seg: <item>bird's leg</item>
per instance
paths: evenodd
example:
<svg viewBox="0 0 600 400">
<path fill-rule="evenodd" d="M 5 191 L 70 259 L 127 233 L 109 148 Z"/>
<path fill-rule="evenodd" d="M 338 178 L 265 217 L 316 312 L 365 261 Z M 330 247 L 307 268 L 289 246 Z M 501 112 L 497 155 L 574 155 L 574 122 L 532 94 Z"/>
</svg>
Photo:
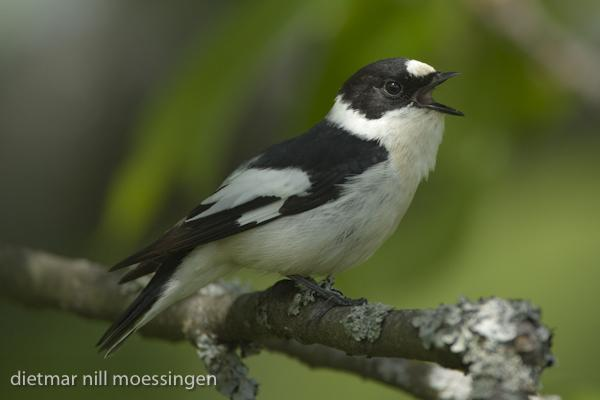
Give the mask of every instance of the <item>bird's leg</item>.
<svg viewBox="0 0 600 400">
<path fill-rule="evenodd" d="M 334 279 L 330 274 L 320 285 L 311 278 L 298 275 L 290 275 L 287 277 L 300 285 L 313 291 L 326 300 L 326 302 L 331 302 L 335 306 L 351 306 L 364 304 L 367 301 L 363 298 L 359 299 L 351 299 L 345 296 L 338 290 L 333 288 Z"/>
<path fill-rule="evenodd" d="M 319 284 L 325 288 L 329 289 L 333 289 L 334 283 L 335 285 L 335 280 L 334 276 L 330 274 L 331 275 L 327 275 L 326 278 Z"/>
</svg>

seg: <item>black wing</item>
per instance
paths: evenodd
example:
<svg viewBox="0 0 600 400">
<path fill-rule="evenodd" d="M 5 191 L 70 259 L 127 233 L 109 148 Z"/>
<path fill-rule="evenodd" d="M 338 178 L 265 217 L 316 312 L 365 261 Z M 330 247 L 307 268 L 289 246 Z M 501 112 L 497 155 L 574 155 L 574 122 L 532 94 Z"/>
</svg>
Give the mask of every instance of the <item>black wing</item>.
<svg viewBox="0 0 600 400">
<path fill-rule="evenodd" d="M 339 197 L 344 183 L 350 177 L 361 173 L 372 166 L 387 159 L 387 151 L 378 142 L 363 140 L 323 121 L 304 135 L 274 146 L 232 174 L 213 196 L 192 211 L 188 217 L 177 224 L 156 241 L 115 265 L 112 270 L 139 263 L 137 267 L 123 277 L 121 281 L 128 281 L 156 271 L 162 259 L 175 253 L 188 252 L 197 246 L 228 237 L 285 216 L 301 213 L 320 206 Z M 273 175 L 278 181 L 254 185 L 254 180 L 262 173 Z M 241 218 L 257 211 L 261 212 L 260 218 L 250 220 Z M 279 193 L 272 188 L 294 188 L 285 194 Z M 306 177 L 306 185 L 300 181 L 303 173 Z M 221 209 L 211 214 L 210 209 Z M 246 198 L 242 203 L 236 198 Z"/>
<path fill-rule="evenodd" d="M 279 199 L 274 196 L 265 196 L 256 198 L 242 205 L 213 214 L 206 217 L 193 220 L 189 220 L 194 214 L 182 221 L 169 230 L 161 237 L 144 248 L 123 260 L 110 269 L 115 270 L 137 263 L 142 263 L 134 270 L 123 277 L 123 281 L 131 280 L 149 273 L 154 272 L 160 263 L 160 259 L 167 255 L 181 251 L 190 250 L 199 245 L 227 237 L 251 228 L 257 225 L 257 223 L 249 223 L 241 225 L 236 221 L 247 212 L 273 203 Z M 195 210 L 206 208 L 199 207 Z"/>
</svg>

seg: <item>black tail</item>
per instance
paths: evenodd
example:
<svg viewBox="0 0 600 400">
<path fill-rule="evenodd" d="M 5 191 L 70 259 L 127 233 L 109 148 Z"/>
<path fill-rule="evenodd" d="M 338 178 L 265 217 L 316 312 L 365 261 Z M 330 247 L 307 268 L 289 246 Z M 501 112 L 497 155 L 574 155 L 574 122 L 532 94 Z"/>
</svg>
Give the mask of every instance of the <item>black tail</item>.
<svg viewBox="0 0 600 400">
<path fill-rule="evenodd" d="M 167 283 L 178 265 L 181 261 L 181 256 L 172 255 L 163 259 L 155 274 L 147 285 L 140 293 L 131 304 L 121 315 L 107 330 L 100 339 L 96 345 L 100 352 L 105 352 L 106 358 L 114 351 L 137 329 L 136 324 L 149 312 L 152 307 L 161 296 Z"/>
</svg>

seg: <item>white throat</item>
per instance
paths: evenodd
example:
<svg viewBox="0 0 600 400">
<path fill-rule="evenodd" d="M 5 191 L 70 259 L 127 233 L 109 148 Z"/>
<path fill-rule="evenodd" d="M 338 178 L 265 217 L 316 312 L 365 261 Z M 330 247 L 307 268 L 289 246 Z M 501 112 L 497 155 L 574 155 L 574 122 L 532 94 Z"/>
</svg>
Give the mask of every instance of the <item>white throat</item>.
<svg viewBox="0 0 600 400">
<path fill-rule="evenodd" d="M 386 147 L 393 162 L 401 174 L 409 174 L 418 181 L 426 177 L 435 166 L 437 151 L 442 139 L 444 127 L 444 119 L 441 113 L 431 110 L 410 106 L 387 112 L 377 119 L 369 119 L 363 114 L 350 108 L 349 104 L 342 100 L 341 96 L 337 96 L 334 105 L 326 117 L 328 121 L 355 135 L 368 140 L 376 140 Z"/>
</svg>

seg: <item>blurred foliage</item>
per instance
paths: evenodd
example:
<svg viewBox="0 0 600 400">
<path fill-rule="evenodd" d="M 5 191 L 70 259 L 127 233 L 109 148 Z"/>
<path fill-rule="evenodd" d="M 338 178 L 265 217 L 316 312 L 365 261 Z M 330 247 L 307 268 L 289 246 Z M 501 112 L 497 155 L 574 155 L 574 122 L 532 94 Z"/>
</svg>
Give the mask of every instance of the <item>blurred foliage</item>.
<svg viewBox="0 0 600 400">
<path fill-rule="evenodd" d="M 425 307 L 456 300 L 461 294 L 474 297 L 493 295 L 526 298 L 543 307 L 546 322 L 556 329 L 555 350 L 559 364 L 544 375 L 545 392 L 577 400 L 600 398 L 600 378 L 594 361 L 600 357 L 597 335 L 600 323 L 597 315 L 600 249 L 600 168 L 597 107 L 590 109 L 514 45 L 469 11 L 464 2 L 379 0 L 289 1 L 245 1 L 232 1 L 182 55 L 166 80 L 150 95 L 131 135 L 129 148 L 108 187 L 105 209 L 93 241 L 92 255 L 111 262 L 166 228 L 210 192 L 236 163 L 255 154 L 268 143 L 298 134 L 325 115 L 342 81 L 364 64 L 386 57 L 404 56 L 428 62 L 441 70 L 459 70 L 463 75 L 440 89 L 437 98 L 465 112 L 467 118 L 448 118 L 445 138 L 439 154 L 437 169 L 420 189 L 398 231 L 369 262 L 338 277 L 338 286 L 348 294 L 405 307 Z M 110 369 L 124 373 L 151 373 L 171 369 L 183 374 L 197 372 L 200 364 L 189 347 L 134 339 L 113 359 L 105 363 L 94 354 L 90 345 L 103 326 L 46 311 L 24 322 L 30 329 L 8 339 L 14 343 L 39 343 L 25 348 L 14 346 L 4 352 L 4 367 L 58 371 Z M 336 372 L 314 371 L 280 356 L 263 354 L 248 361 L 253 375 L 261 382 L 261 398 L 320 398 L 332 395 L 348 399 L 405 397 L 390 389 Z M 595 1 L 563 2 L 555 1 L 544 3 L 562 25 L 591 41 L 600 42 L 597 21 L 600 9 Z M 118 395 L 134 398 L 219 398 L 213 391 L 171 393 L 164 389 L 127 389 Z M 274 277 L 245 272 L 241 276 L 261 288 L 273 282 Z M 104 397 L 109 389 L 80 391 L 88 398 Z M 27 398 L 37 392 L 10 389 L 11 398 Z M 62 324 L 70 324 L 77 336 L 63 332 Z M 8 316 L 22 312 L 8 307 Z M 53 347 L 64 336 L 60 351 Z M 286 117 L 277 120 L 268 110 Z"/>
<path fill-rule="evenodd" d="M 142 119 L 132 154 L 116 178 L 110 193 L 104 231 L 113 235 L 117 231 L 122 236 L 115 239 L 130 242 L 147 229 L 150 221 L 164 201 L 166 193 L 174 184 L 201 184 L 209 178 L 206 173 L 190 173 L 186 171 L 215 171 L 227 143 L 232 123 L 239 113 L 239 108 L 248 98 L 244 94 L 250 89 L 257 66 L 263 59 L 274 32 L 278 32 L 293 13 L 300 7 L 300 3 L 275 1 L 253 2 L 248 1 L 242 3 L 220 21 L 211 37 L 198 39 L 205 42 L 203 52 L 192 49 L 180 69 L 174 74 L 173 81 L 148 109 Z"/>
</svg>

